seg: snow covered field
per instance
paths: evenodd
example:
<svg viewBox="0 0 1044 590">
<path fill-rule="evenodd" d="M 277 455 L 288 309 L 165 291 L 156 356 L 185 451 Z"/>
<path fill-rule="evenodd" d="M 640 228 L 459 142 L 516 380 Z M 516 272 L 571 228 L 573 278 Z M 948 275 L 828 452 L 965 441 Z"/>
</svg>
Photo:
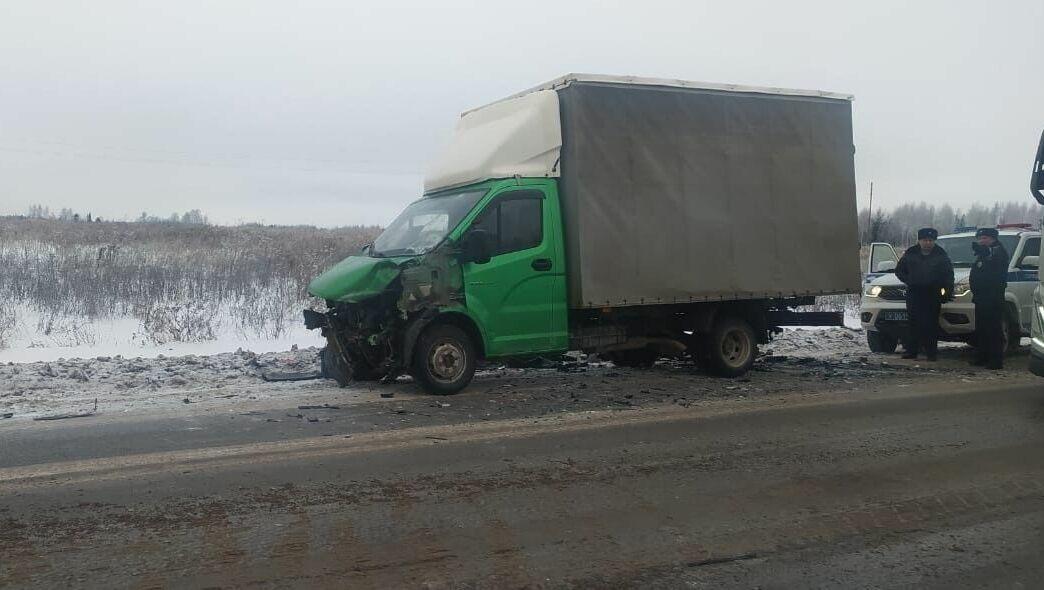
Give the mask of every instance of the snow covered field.
<svg viewBox="0 0 1044 590">
<path fill-rule="evenodd" d="M 260 353 L 287 350 L 294 346 L 303 348 L 323 345 L 323 341 L 317 332 L 305 329 L 301 320 L 288 321 L 277 337 L 265 337 L 230 328 L 217 331 L 212 339 L 193 341 L 168 340 L 159 343 L 154 335 L 145 334 L 140 320 L 132 317 L 100 318 L 92 321 L 79 318 L 63 318 L 46 330 L 38 328 L 47 320 L 26 306 L 17 306 L 16 320 L 8 331 L 7 346 L 0 349 L 0 363 L 14 362 L 19 363 L 113 356 L 153 358 L 157 356 L 211 355 L 243 348 Z"/>
<path fill-rule="evenodd" d="M 318 345 L 318 337 L 302 328 L 301 309 L 314 303 L 306 293 L 307 282 L 372 239 L 380 229 L 372 227 L 319 228 L 246 225 L 233 227 L 161 222 L 84 222 L 0 216 L 0 363 L 44 361 L 102 356 L 153 357 L 160 355 L 215 354 L 243 348 L 263 352 Z"/>
</svg>

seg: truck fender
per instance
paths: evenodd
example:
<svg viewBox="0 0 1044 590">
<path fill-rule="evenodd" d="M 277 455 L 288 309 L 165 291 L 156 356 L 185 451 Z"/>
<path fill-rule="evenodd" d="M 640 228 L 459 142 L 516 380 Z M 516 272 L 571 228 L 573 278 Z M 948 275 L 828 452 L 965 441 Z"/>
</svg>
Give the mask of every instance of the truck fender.
<svg viewBox="0 0 1044 590">
<path fill-rule="evenodd" d="M 457 311 L 445 311 L 441 312 L 430 310 L 410 322 L 403 334 L 401 366 L 409 367 L 412 362 L 412 356 L 416 343 L 424 329 L 436 322 L 445 322 L 459 327 L 469 334 L 472 338 L 480 356 L 484 356 L 486 348 L 484 337 L 476 322 L 467 314 Z"/>
<path fill-rule="evenodd" d="M 435 311 L 429 311 L 412 320 L 403 333 L 402 348 L 402 355 L 400 363 L 401 367 L 411 367 L 413 350 L 420 335 L 423 331 L 438 315 Z"/>
</svg>

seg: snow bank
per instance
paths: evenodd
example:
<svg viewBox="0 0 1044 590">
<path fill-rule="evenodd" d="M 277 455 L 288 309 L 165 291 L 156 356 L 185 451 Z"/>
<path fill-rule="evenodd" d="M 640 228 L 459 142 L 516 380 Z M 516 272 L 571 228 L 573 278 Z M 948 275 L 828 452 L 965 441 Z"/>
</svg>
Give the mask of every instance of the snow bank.
<svg viewBox="0 0 1044 590">
<path fill-rule="evenodd" d="M 8 363 L 0 365 L 0 414 L 13 413 L 21 417 L 60 412 L 72 412 L 90 409 L 97 398 L 100 411 L 111 413 L 168 403 L 190 403 L 217 398 L 264 399 L 281 395 L 291 390 L 314 386 L 323 382 L 268 383 L 261 378 L 264 372 L 318 372 L 318 347 L 280 352 L 257 353 L 242 350 L 232 353 L 170 357 L 161 354 L 154 358 L 109 356 L 86 359 L 64 359 L 50 362 Z"/>
</svg>

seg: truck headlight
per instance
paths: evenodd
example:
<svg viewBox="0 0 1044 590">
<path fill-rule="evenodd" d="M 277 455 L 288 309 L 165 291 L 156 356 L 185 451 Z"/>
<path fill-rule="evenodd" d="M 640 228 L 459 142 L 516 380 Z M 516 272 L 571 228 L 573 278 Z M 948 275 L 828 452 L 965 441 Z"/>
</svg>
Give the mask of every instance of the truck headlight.
<svg viewBox="0 0 1044 590">
<path fill-rule="evenodd" d="M 864 292 L 865 295 L 869 297 L 878 297 L 882 290 L 882 287 L 877 285 L 870 285 Z"/>
</svg>

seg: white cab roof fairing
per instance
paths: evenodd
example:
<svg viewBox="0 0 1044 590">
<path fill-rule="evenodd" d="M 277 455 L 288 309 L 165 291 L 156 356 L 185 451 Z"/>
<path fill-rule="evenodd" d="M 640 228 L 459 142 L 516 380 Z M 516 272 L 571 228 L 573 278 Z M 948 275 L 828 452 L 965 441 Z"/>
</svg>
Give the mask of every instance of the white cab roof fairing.
<svg viewBox="0 0 1044 590">
<path fill-rule="evenodd" d="M 575 82 L 587 82 L 620 85 L 653 86 L 673 88 L 687 88 L 751 94 L 815 97 L 848 101 L 854 101 L 854 95 L 816 90 L 795 89 L 705 82 L 674 79 L 628 76 L 575 73 L 570 73 L 550 81 L 512 95 L 498 101 L 467 111 L 465 115 L 506 101 L 510 101 L 535 92 L 561 89 Z"/>
<path fill-rule="evenodd" d="M 516 176 L 531 177 L 558 177 L 560 153 L 562 142 L 558 95 L 555 90 L 542 90 L 523 95 L 463 114 L 456 127 L 452 140 L 433 163 L 425 177 L 424 190 L 428 193 L 491 179 Z"/>
</svg>

